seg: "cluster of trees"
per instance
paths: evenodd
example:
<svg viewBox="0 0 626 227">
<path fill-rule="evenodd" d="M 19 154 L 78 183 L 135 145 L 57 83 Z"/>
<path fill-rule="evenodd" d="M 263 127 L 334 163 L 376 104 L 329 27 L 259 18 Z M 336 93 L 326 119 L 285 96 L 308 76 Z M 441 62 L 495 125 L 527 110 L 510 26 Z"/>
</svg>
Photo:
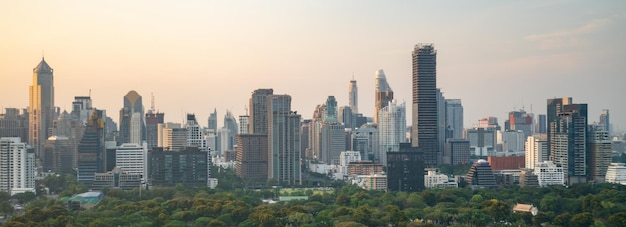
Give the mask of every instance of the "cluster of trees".
<svg viewBox="0 0 626 227">
<path fill-rule="evenodd" d="M 468 188 L 449 188 L 410 193 L 396 192 L 366 191 L 354 186 L 344 186 L 332 191 L 305 191 L 309 199 L 269 204 L 262 203 L 262 199 L 276 197 L 276 190 L 263 190 L 191 188 L 182 186 L 138 191 L 105 190 L 105 197 L 95 208 L 70 212 L 56 199 L 40 198 L 30 203 L 24 215 L 14 217 L 2 226 L 196 226 L 402 226 L 597 226 L 626 226 L 626 186 L 611 184 L 581 184 L 570 187 L 550 187 L 542 188 L 514 187 L 491 190 L 472 190 Z M 512 213 L 512 207 L 517 203 L 533 204 L 539 208 L 539 213 L 534 216 L 529 213 Z"/>
</svg>

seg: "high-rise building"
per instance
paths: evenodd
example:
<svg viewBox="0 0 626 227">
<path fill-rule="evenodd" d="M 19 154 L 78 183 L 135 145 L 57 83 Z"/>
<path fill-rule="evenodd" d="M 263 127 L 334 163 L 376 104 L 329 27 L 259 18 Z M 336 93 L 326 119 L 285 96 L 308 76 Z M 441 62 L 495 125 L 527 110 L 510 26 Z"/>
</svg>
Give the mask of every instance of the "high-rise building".
<svg viewBox="0 0 626 227">
<path fill-rule="evenodd" d="M 485 157 L 496 151 L 495 150 L 496 144 L 496 128 L 492 127 L 487 128 L 483 128 L 477 127 L 479 128 L 466 129 L 466 137 L 468 141 L 469 139 L 470 145 L 470 149 L 471 155 L 482 157 Z"/>
<path fill-rule="evenodd" d="M 196 147 L 201 151 L 208 151 L 207 143 L 203 134 L 203 132 L 195 117 L 195 114 L 187 114 L 187 118 L 185 126 L 186 128 L 187 135 L 186 146 L 189 147 Z"/>
<path fill-rule="evenodd" d="M 28 109 L 23 109 L 20 114 L 20 109 L 14 108 L 6 108 L 4 114 L 0 114 L 0 137 L 20 137 L 21 141 L 29 141 L 29 118 Z"/>
<path fill-rule="evenodd" d="M 443 155 L 445 148 L 445 144 L 447 136 L 447 131 L 446 116 L 446 109 L 445 98 L 441 89 L 437 88 L 437 131 L 438 129 L 437 135 L 438 137 L 437 142 L 438 146 L 437 150 L 440 151 L 436 154 L 438 155 L 437 160 L 441 164 Z"/>
<path fill-rule="evenodd" d="M 306 119 L 301 122 L 300 133 L 300 142 L 301 146 L 300 147 L 301 157 L 304 159 L 310 159 L 311 156 L 309 155 L 310 151 L 309 149 L 310 129 L 311 121 L 310 119 Z"/>
<path fill-rule="evenodd" d="M 273 95 L 273 89 L 257 89 L 252 93 L 252 97 L 250 99 L 250 132 L 252 134 L 268 134 L 268 106 L 268 96 Z"/>
<path fill-rule="evenodd" d="M 35 155 L 33 150 L 28 148 L 25 143 L 23 143 L 19 137 L 2 137 L 0 140 L 0 191 L 8 192 L 12 195 L 18 193 L 28 191 L 35 192 Z"/>
<path fill-rule="evenodd" d="M 234 116 L 230 110 L 226 110 L 226 113 L 224 119 L 224 127 L 228 129 L 228 133 L 226 138 L 224 139 L 227 143 L 225 147 L 226 147 L 228 151 L 233 149 L 235 144 L 236 144 L 236 139 L 235 137 L 239 129 L 237 122 Z M 221 151 L 225 153 L 226 150 Z"/>
<path fill-rule="evenodd" d="M 324 122 L 321 126 L 320 140 L 321 144 L 318 160 L 322 161 L 327 164 L 339 165 L 340 152 L 345 151 L 346 143 L 344 136 L 345 134 L 345 129 L 341 123 L 335 122 Z"/>
<path fill-rule="evenodd" d="M 348 129 L 352 129 L 356 126 L 353 126 L 356 124 L 355 120 L 356 120 L 352 110 L 349 106 L 341 106 L 343 107 L 339 107 L 338 116 L 338 120 L 339 122 L 344 124 L 344 127 Z"/>
<path fill-rule="evenodd" d="M 151 107 L 145 115 L 146 129 L 146 139 L 148 150 L 158 146 L 158 124 L 164 123 L 164 113 L 159 112 L 155 107 L 154 96 L 152 96 Z"/>
<path fill-rule="evenodd" d="M 545 114 L 539 114 L 537 118 L 537 120 L 535 128 L 535 133 L 544 134 L 548 133 L 547 132 L 547 119 Z"/>
<path fill-rule="evenodd" d="M 77 162 L 78 166 L 77 173 L 77 178 L 79 182 L 84 184 L 88 187 L 90 187 L 94 179 L 94 174 L 104 172 L 105 168 L 106 158 L 105 154 L 104 129 L 105 124 L 103 117 L 103 111 L 99 110 L 95 110 L 89 120 L 82 138 L 78 146 L 78 155 Z"/>
<path fill-rule="evenodd" d="M 424 190 L 424 165 L 422 156 L 422 152 L 420 152 L 418 147 L 414 147 L 409 143 L 401 143 L 399 152 L 387 152 L 387 176 L 388 190 L 394 192 L 414 192 Z"/>
<path fill-rule="evenodd" d="M 496 130 L 500 130 L 501 128 L 498 123 L 498 121 L 497 117 L 486 117 L 488 118 L 483 118 L 479 120 L 478 121 L 478 128 L 493 128 Z"/>
<path fill-rule="evenodd" d="M 446 138 L 451 138 L 462 139 L 463 137 L 464 122 L 463 121 L 463 108 L 462 104 L 461 99 L 445 99 L 445 113 L 446 117 L 445 121 L 446 129 Z"/>
<path fill-rule="evenodd" d="M 33 84 L 29 88 L 29 92 L 30 96 L 29 101 L 29 132 L 28 143 L 34 148 L 37 157 L 42 157 L 43 145 L 50 135 L 49 134 L 49 130 L 52 126 L 52 122 L 55 118 L 54 87 L 53 70 L 43 58 L 41 61 L 33 70 Z"/>
<path fill-rule="evenodd" d="M 237 149 L 235 165 L 236 175 L 247 181 L 260 182 L 266 182 L 268 178 L 268 142 L 267 135 L 263 134 L 239 134 L 237 137 Z"/>
<path fill-rule="evenodd" d="M 436 51 L 433 44 L 417 44 L 412 54 L 413 65 L 412 88 L 412 105 L 412 125 L 411 142 L 413 146 L 420 148 L 424 156 L 424 164 L 426 168 L 430 168 L 437 167 L 442 152 L 439 148 L 438 123 L 438 108 L 436 74 Z"/>
<path fill-rule="evenodd" d="M 446 145 L 444 152 L 442 163 L 446 164 L 455 165 L 465 164 L 469 163 L 470 155 L 470 141 L 463 139 L 457 139 L 453 138 L 447 140 Z"/>
<path fill-rule="evenodd" d="M 68 174 L 73 172 L 73 166 L 75 166 L 75 155 L 76 148 L 75 144 L 71 144 L 69 139 L 65 136 L 50 136 L 44 146 L 44 157 L 42 158 L 43 164 L 43 172 L 51 172 L 59 174 Z"/>
<path fill-rule="evenodd" d="M 135 143 L 139 144 L 145 140 L 144 108 L 142 102 L 142 97 L 135 90 L 131 90 L 123 98 L 124 102 L 124 106 L 120 111 L 120 132 L 118 144 L 129 143 Z"/>
<path fill-rule="evenodd" d="M 359 113 L 358 110 L 358 93 L 357 82 L 354 78 L 350 81 L 349 92 L 349 106 L 353 113 Z"/>
<path fill-rule="evenodd" d="M 603 109 L 601 112 L 599 120 L 599 125 L 605 129 L 603 130 L 608 132 L 609 136 L 612 134 L 611 129 L 610 121 L 609 110 L 607 109 Z"/>
<path fill-rule="evenodd" d="M 566 99 L 548 99 L 548 122 L 549 124 L 548 137 L 550 153 L 550 160 L 559 166 L 563 167 L 563 171 L 568 185 L 587 182 L 589 171 L 589 163 L 587 137 L 587 119 L 588 113 L 587 104 L 571 104 L 571 98 Z"/>
<path fill-rule="evenodd" d="M 116 166 L 126 173 L 131 174 L 140 174 L 143 183 L 147 179 L 148 157 L 148 149 L 147 144 L 145 141 L 142 145 L 130 143 L 123 144 L 116 149 L 116 155 L 115 160 Z"/>
<path fill-rule="evenodd" d="M 324 114 L 325 104 L 320 104 L 322 105 L 317 105 L 312 117 L 311 122 L 309 125 L 309 144 L 308 149 L 307 158 L 320 161 L 322 160 L 322 127 L 324 123 Z"/>
<path fill-rule="evenodd" d="M 361 156 L 363 160 L 375 160 L 376 153 L 379 148 L 379 134 L 378 125 L 372 123 L 362 125 L 352 133 L 352 150 L 359 151 Z"/>
<path fill-rule="evenodd" d="M 291 110 L 291 96 L 287 95 L 271 95 L 267 97 L 267 114 L 268 124 L 267 128 L 268 136 L 268 179 L 275 179 L 279 182 L 289 185 L 300 185 L 302 182 L 300 158 L 300 135 L 299 135 L 301 116 Z"/>
<path fill-rule="evenodd" d="M 249 115 L 240 115 L 239 118 L 239 127 L 238 134 L 249 134 Z"/>
<path fill-rule="evenodd" d="M 504 152 L 524 152 L 525 143 L 526 141 L 526 137 L 524 132 L 520 130 L 508 130 L 503 132 L 499 130 L 497 136 L 499 137 L 498 142 L 502 144 L 502 150 L 498 150 Z"/>
<path fill-rule="evenodd" d="M 217 132 L 218 128 L 217 121 L 217 112 L 215 108 L 213 113 L 210 113 L 208 120 L 208 128 L 214 130 L 214 132 Z"/>
<path fill-rule="evenodd" d="M 374 118 L 374 123 L 378 123 L 378 116 L 379 110 L 385 107 L 388 103 L 394 99 L 394 93 L 392 89 L 388 83 L 384 72 L 381 68 L 375 73 L 376 79 L 375 101 Z"/>
<path fill-rule="evenodd" d="M 378 152 L 374 152 L 375 158 L 374 160 L 383 164 L 384 166 L 386 163 L 386 154 L 390 152 L 399 152 L 401 143 L 407 143 L 406 132 L 406 109 L 404 103 L 398 105 L 395 101 L 391 101 L 386 106 L 379 110 L 378 117 L 379 115 L 379 122 L 378 126 L 379 132 L 379 147 Z"/>
<path fill-rule="evenodd" d="M 162 148 L 167 151 L 179 151 L 184 149 L 187 145 L 187 139 L 188 137 L 187 128 L 182 128 L 180 124 L 168 122 L 169 123 L 162 123 L 158 124 L 158 142 L 157 146 Z"/>
<path fill-rule="evenodd" d="M 590 129 L 588 133 L 588 143 L 589 175 L 589 180 L 597 183 L 601 183 L 605 182 L 605 178 L 608 166 L 609 166 L 612 160 L 612 143 L 609 137 L 608 131 L 601 125 L 590 125 Z"/>
<path fill-rule="evenodd" d="M 509 116 L 508 121 L 509 126 L 507 129 L 505 126 L 505 130 L 507 130 L 522 131 L 524 134 L 524 138 L 533 134 L 533 118 L 532 114 L 527 114 L 525 110 L 520 110 L 518 111 L 513 111 L 509 112 Z"/>
<path fill-rule="evenodd" d="M 148 177 L 150 184 L 156 186 L 174 186 L 178 184 L 182 184 L 186 186 L 208 186 L 210 177 L 207 160 L 210 159 L 208 152 L 198 150 L 197 148 L 192 147 L 176 152 L 165 151 L 159 148 L 156 148 L 148 154 L 149 164 L 150 165 Z"/>
<path fill-rule="evenodd" d="M 92 100 L 90 96 L 75 96 L 74 100 L 72 103 L 72 110 L 71 114 L 73 115 L 80 120 L 85 124 L 86 124 L 93 111 Z"/>
<path fill-rule="evenodd" d="M 537 164 L 549 160 L 548 150 L 547 135 L 545 134 L 536 134 L 528 137 L 525 143 L 525 169 L 534 169 Z"/>
</svg>

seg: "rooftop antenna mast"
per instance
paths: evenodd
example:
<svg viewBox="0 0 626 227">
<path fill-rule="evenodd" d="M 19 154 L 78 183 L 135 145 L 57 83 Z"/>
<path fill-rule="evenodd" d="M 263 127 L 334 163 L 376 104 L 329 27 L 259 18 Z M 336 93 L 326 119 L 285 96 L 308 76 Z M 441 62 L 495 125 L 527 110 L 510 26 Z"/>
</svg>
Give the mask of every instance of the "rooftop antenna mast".
<svg viewBox="0 0 626 227">
<path fill-rule="evenodd" d="M 155 109 L 155 99 L 153 93 L 151 93 L 151 110 L 154 111 Z"/>
</svg>

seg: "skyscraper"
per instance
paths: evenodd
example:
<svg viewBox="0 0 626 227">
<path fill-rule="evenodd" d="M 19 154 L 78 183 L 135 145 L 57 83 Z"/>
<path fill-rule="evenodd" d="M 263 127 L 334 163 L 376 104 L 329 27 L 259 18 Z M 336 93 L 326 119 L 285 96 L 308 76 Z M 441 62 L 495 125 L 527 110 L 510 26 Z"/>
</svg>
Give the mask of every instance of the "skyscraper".
<svg viewBox="0 0 626 227">
<path fill-rule="evenodd" d="M 588 155 L 589 163 L 589 179 L 597 183 L 601 183 L 605 182 L 605 178 L 608 168 L 611 163 L 612 159 L 612 152 L 611 141 L 609 138 L 609 134 L 606 130 L 602 125 L 590 125 L 590 128 L 587 141 L 588 141 L 589 157 Z"/>
<path fill-rule="evenodd" d="M 213 132 L 217 133 L 218 126 L 217 125 L 217 112 L 215 108 L 213 113 L 210 113 L 208 120 L 208 127 L 209 129 L 213 129 Z"/>
<path fill-rule="evenodd" d="M 439 161 L 438 138 L 438 118 L 436 78 L 436 51 L 433 44 L 417 44 L 412 53 L 413 70 L 412 83 L 412 99 L 413 103 L 412 110 L 412 127 L 411 140 L 412 146 L 419 147 L 423 154 L 425 168 L 437 167 Z"/>
<path fill-rule="evenodd" d="M 528 114 L 527 112 L 523 110 L 518 110 L 520 111 L 513 111 L 509 112 L 509 120 L 508 118 L 509 128 L 505 130 L 512 130 L 516 131 L 520 130 L 524 132 L 524 136 L 526 137 L 532 135 L 533 133 L 532 128 L 533 130 L 533 118 L 532 114 Z"/>
<path fill-rule="evenodd" d="M 534 134 L 536 135 L 529 136 L 526 141 L 525 146 L 525 168 L 530 169 L 534 169 L 537 164 L 544 162 L 549 160 L 548 152 L 548 148 L 547 137 L 545 134 Z"/>
<path fill-rule="evenodd" d="M 29 90 L 30 95 L 29 102 L 29 143 L 35 150 L 37 157 L 42 157 L 41 154 L 45 142 L 49 136 L 49 128 L 51 128 L 55 110 L 54 101 L 54 87 L 53 70 L 43 58 L 41 61 L 33 70 L 33 83 Z"/>
<path fill-rule="evenodd" d="M 438 129 L 437 136 L 437 142 L 438 146 L 437 150 L 439 151 L 437 154 L 437 158 L 439 165 L 442 161 L 443 155 L 445 148 L 447 127 L 446 122 L 446 109 L 445 98 L 441 89 L 437 88 L 437 131 Z"/>
<path fill-rule="evenodd" d="M 145 139 L 144 108 L 142 102 L 142 97 L 136 91 L 132 90 L 123 97 L 124 102 L 124 106 L 120 111 L 120 134 L 118 144 L 129 143 L 134 143 L 141 144 Z"/>
<path fill-rule="evenodd" d="M 464 127 L 463 116 L 463 108 L 462 104 L 461 99 L 445 99 L 446 111 L 445 109 L 446 117 L 446 131 L 452 134 L 445 137 L 450 138 L 454 138 L 459 139 L 463 138 L 463 131 Z"/>
<path fill-rule="evenodd" d="M 257 89 L 252 93 L 252 97 L 250 99 L 250 128 L 249 132 L 252 134 L 267 134 L 268 132 L 267 128 L 268 124 L 268 110 L 267 103 L 268 105 L 267 97 L 273 94 L 273 89 Z"/>
<path fill-rule="evenodd" d="M 82 138 L 78 146 L 78 161 L 77 177 L 78 181 L 84 184 L 90 188 L 96 173 L 100 173 L 104 171 L 106 162 L 104 140 L 104 127 L 105 125 L 103 117 L 103 112 L 100 110 L 94 110 L 93 114 L 89 120 Z"/>
<path fill-rule="evenodd" d="M 388 103 L 394 99 L 393 94 L 394 94 L 392 89 L 388 83 L 384 72 L 381 68 L 375 73 L 376 79 L 375 104 L 374 117 L 374 122 L 378 124 L 378 114 L 379 110 L 385 107 Z"/>
<path fill-rule="evenodd" d="M 599 125 L 604 128 L 604 131 L 608 132 L 609 136 L 610 136 L 612 132 L 611 131 L 610 118 L 608 109 L 603 109 L 601 112 L 599 120 Z"/>
<path fill-rule="evenodd" d="M 290 185 L 300 185 L 302 182 L 300 164 L 300 115 L 291 111 L 291 96 L 287 95 L 271 95 L 267 97 L 267 116 L 268 122 L 267 126 L 268 138 L 268 178 L 275 179 L 279 182 Z"/>
<path fill-rule="evenodd" d="M 379 111 L 379 140 L 380 138 L 379 147 L 380 145 L 379 152 L 375 152 L 375 160 L 385 165 L 387 160 L 386 155 L 389 152 L 400 152 L 400 143 L 407 143 L 406 134 L 406 109 L 404 103 L 398 105 L 394 102 L 390 102 L 387 106 L 383 108 Z"/>
<path fill-rule="evenodd" d="M 0 140 L 0 190 L 12 194 L 28 191 L 35 192 L 35 155 L 32 149 L 27 148 L 26 144 L 22 142 L 19 137 L 2 137 Z"/>
<path fill-rule="evenodd" d="M 151 149 L 158 146 L 158 124 L 160 124 L 164 123 L 164 113 L 159 112 L 154 109 L 149 109 L 145 116 L 146 124 L 146 138 L 147 144 L 149 149 Z"/>
<path fill-rule="evenodd" d="M 357 82 L 354 78 L 350 81 L 349 92 L 349 106 L 353 112 L 354 114 L 359 113 L 358 110 L 358 93 Z"/>
<path fill-rule="evenodd" d="M 226 149 L 228 150 L 222 150 L 222 152 L 233 149 L 235 144 L 236 144 L 235 137 L 235 136 L 238 132 L 238 127 L 237 122 L 234 116 L 230 110 L 226 110 L 226 113 L 224 119 L 224 126 L 228 131 L 227 137 L 224 141 L 228 143 L 221 146 L 228 148 Z"/>
<path fill-rule="evenodd" d="M 29 137 L 29 115 L 27 109 L 23 109 L 20 114 L 20 109 L 14 108 L 6 108 L 4 114 L 0 114 L 0 137 L 20 137 L 22 142 L 27 142 Z"/>
<path fill-rule="evenodd" d="M 559 100 L 563 101 L 566 99 L 548 99 L 548 122 L 549 124 L 548 137 L 550 153 L 550 160 L 556 164 L 562 166 L 566 181 L 568 185 L 587 182 L 589 171 L 589 163 L 587 137 L 587 119 L 588 113 L 587 104 L 572 104 L 570 98 L 564 102 L 559 102 Z"/>
</svg>

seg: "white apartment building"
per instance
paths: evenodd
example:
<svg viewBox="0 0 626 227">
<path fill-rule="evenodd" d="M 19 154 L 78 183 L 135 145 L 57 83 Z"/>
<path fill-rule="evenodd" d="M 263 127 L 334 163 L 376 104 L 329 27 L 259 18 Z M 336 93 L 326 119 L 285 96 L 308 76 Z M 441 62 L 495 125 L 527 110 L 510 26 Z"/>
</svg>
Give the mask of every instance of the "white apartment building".
<svg viewBox="0 0 626 227">
<path fill-rule="evenodd" d="M 4 137 L 0 139 L 0 191 L 8 192 L 12 195 L 21 192 L 30 191 L 34 191 L 35 185 L 35 155 L 34 151 L 28 152 L 25 142 L 24 144 L 19 137 Z"/>
<path fill-rule="evenodd" d="M 147 156 L 148 154 L 147 143 L 143 141 L 142 145 L 137 144 L 133 143 L 127 143 L 123 144 L 116 149 L 116 166 L 126 173 L 131 174 L 140 174 L 142 177 L 142 181 L 147 179 L 147 172 L 148 160 Z"/>
<path fill-rule="evenodd" d="M 607 183 L 611 183 L 622 184 L 626 185 L 626 164 L 622 163 L 611 163 L 609 167 L 608 168 L 605 179 Z"/>
<path fill-rule="evenodd" d="M 375 174 L 371 175 L 359 175 L 353 182 L 353 184 L 355 184 L 364 189 L 369 190 L 374 190 L 387 191 L 387 177 L 386 175 L 378 174 Z"/>
<path fill-rule="evenodd" d="M 538 179 L 538 184 L 542 187 L 550 185 L 563 185 L 565 184 L 563 168 L 558 166 L 551 161 L 547 161 L 536 164 L 534 172 Z"/>
<path fill-rule="evenodd" d="M 547 134 L 537 134 L 528 137 L 526 141 L 525 148 L 525 169 L 534 169 L 537 164 L 548 160 L 549 157 L 548 152 Z"/>
<path fill-rule="evenodd" d="M 380 109 L 378 115 L 379 127 L 379 151 L 375 153 L 375 158 L 384 165 L 387 163 L 386 152 L 398 152 L 400 143 L 407 143 L 406 130 L 406 109 L 404 103 L 398 105 L 393 101 L 387 104 L 387 106 Z"/>
<path fill-rule="evenodd" d="M 431 168 L 427 168 L 427 173 L 424 177 L 425 188 L 437 188 L 454 187 L 458 187 L 458 184 L 449 181 L 449 177 L 447 175 L 439 173 L 437 169 Z"/>
</svg>

